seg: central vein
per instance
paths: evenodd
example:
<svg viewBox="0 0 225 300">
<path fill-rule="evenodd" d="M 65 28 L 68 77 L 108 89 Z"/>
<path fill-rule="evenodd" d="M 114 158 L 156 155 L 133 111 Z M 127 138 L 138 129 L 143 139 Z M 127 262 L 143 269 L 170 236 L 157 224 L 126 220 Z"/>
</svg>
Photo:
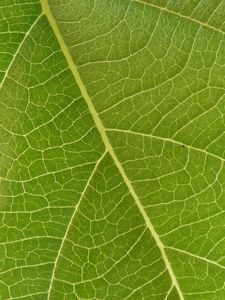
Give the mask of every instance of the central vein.
<svg viewBox="0 0 225 300">
<path fill-rule="evenodd" d="M 174 273 L 170 263 L 165 252 L 164 246 L 160 239 L 151 222 L 141 203 L 139 198 L 135 191 L 120 162 L 110 142 L 105 129 L 99 116 L 91 100 L 83 83 L 77 68 L 63 39 L 60 32 L 55 20 L 52 14 L 47 0 L 41 0 L 42 8 L 43 12 L 47 17 L 50 25 L 56 37 L 70 69 L 79 87 L 83 97 L 88 107 L 97 128 L 105 145 L 106 149 L 110 154 L 122 177 L 127 186 L 130 193 L 134 199 L 137 206 L 145 222 L 146 226 L 150 231 L 160 251 L 163 258 L 165 264 L 169 273 L 174 287 L 176 288 L 181 300 L 184 300 L 181 290 Z"/>
</svg>

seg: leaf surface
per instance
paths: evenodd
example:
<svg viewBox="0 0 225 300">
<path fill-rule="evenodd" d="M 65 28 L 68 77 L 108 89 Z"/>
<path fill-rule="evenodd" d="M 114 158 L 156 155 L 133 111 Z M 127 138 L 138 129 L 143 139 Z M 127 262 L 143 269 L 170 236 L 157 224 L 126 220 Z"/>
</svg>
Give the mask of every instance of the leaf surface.
<svg viewBox="0 0 225 300">
<path fill-rule="evenodd" d="M 142 299 L 168 300 L 225 299 L 225 253 L 225 176 L 224 97 L 225 1 L 105 0 L 81 0 L 17 1 L 5 0 L 0 3 L 1 50 L 0 73 L 0 196 L 0 299 L 66 300 L 79 299 L 135 300 Z"/>
</svg>

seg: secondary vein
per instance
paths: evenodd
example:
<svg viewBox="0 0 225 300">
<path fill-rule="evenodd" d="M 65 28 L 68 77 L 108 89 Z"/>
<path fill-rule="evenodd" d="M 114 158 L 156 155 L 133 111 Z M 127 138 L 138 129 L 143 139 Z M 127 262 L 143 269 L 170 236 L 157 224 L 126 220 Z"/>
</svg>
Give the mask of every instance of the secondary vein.
<svg viewBox="0 0 225 300">
<path fill-rule="evenodd" d="M 131 1 L 136 2 L 150 7 L 155 8 L 161 11 L 163 11 L 170 14 L 175 15 L 183 19 L 185 19 L 204 27 L 205 27 L 214 31 L 216 31 L 224 35 L 225 33 L 222 29 L 221 31 L 220 29 L 208 24 L 208 23 L 201 22 L 201 21 L 196 19 L 189 16 L 188 16 L 181 14 L 178 12 L 168 9 L 168 8 L 153 4 L 153 3 L 146 2 L 143 0 L 133 0 Z"/>
<path fill-rule="evenodd" d="M 78 210 L 81 202 L 89 186 L 89 184 L 93 177 L 100 163 L 106 154 L 106 151 L 105 151 L 96 163 L 94 168 L 88 180 L 80 197 L 77 204 L 75 209 L 70 219 L 70 221 L 67 227 L 67 229 L 62 240 L 61 245 L 59 249 L 58 254 L 56 258 L 53 270 L 49 288 L 48 293 L 48 299 L 50 299 L 51 292 L 53 284 L 53 282 L 55 278 L 56 268 L 63 248 L 69 232 L 71 225 Z"/>
<path fill-rule="evenodd" d="M 1 83 L 0 84 L 0 88 L 2 87 L 5 81 L 8 76 L 9 70 L 10 72 L 11 67 L 13 64 L 19 52 L 24 44 L 24 43 L 31 32 L 41 17 L 42 15 L 41 13 L 35 20 L 27 32 L 24 36 L 22 40 L 13 57 L 6 71 L 5 72 L 4 76 Z"/>
</svg>

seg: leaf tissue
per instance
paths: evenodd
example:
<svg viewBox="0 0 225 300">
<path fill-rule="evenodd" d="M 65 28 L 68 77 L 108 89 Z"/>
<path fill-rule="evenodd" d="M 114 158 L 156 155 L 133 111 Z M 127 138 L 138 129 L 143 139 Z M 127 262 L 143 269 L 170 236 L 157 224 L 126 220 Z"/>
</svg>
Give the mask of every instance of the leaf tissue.
<svg viewBox="0 0 225 300">
<path fill-rule="evenodd" d="M 53 300 L 225 300 L 225 34 L 225 0 L 0 0 L 0 299 Z"/>
</svg>

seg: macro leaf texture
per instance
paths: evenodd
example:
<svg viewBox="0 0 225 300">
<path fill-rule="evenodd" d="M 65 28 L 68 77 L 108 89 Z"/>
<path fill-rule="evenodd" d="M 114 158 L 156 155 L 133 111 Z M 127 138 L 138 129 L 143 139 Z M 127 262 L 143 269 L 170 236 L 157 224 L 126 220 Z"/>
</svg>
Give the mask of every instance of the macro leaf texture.
<svg viewBox="0 0 225 300">
<path fill-rule="evenodd" d="M 225 45 L 225 0 L 0 0 L 0 7 L 0 299 L 49 300 L 142 300 L 225 300 Z"/>
</svg>

